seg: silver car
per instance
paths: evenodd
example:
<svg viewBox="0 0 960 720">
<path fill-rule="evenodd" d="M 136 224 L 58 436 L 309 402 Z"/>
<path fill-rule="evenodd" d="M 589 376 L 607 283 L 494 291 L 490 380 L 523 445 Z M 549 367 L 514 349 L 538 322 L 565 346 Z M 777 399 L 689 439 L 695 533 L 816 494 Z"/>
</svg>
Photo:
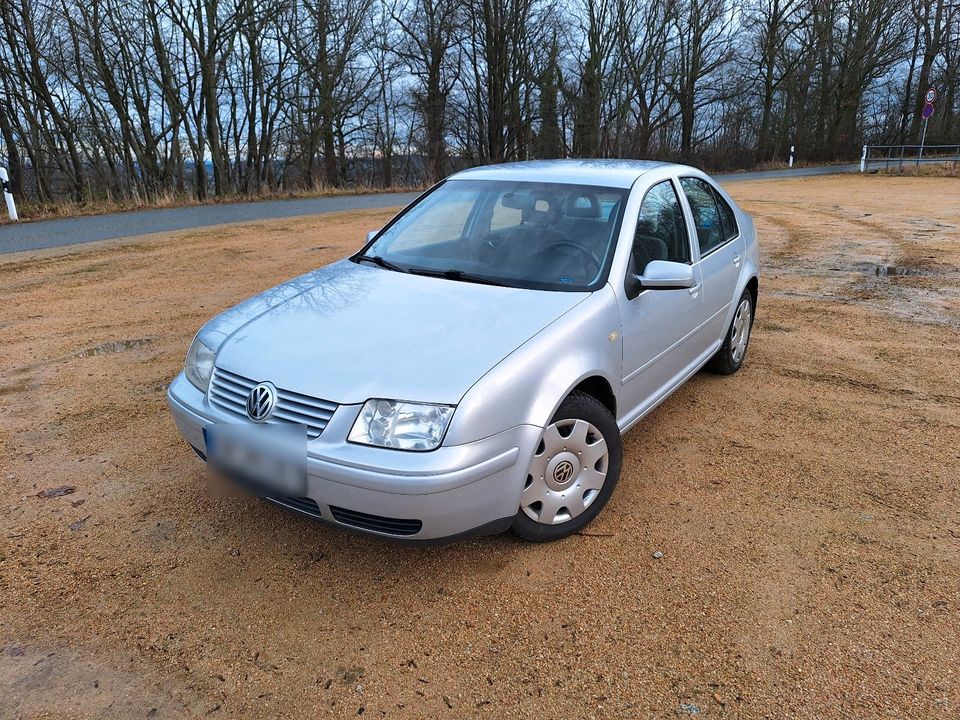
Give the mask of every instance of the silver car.
<svg viewBox="0 0 960 720">
<path fill-rule="evenodd" d="M 534 161 L 483 167 L 457 173 L 425 193 L 369 239 L 357 254 L 272 288 L 220 314 L 200 329 L 189 350 L 185 368 L 171 383 L 167 398 L 180 433 L 212 466 L 215 448 L 233 448 L 218 455 L 218 467 L 273 503 L 338 526 L 398 540 L 423 542 L 511 530 L 530 541 L 556 540 L 581 529 L 603 509 L 617 484 L 622 464 L 622 435 L 702 367 L 725 375 L 739 370 L 746 356 L 758 293 L 758 248 L 752 219 L 702 171 L 654 161 Z"/>
</svg>

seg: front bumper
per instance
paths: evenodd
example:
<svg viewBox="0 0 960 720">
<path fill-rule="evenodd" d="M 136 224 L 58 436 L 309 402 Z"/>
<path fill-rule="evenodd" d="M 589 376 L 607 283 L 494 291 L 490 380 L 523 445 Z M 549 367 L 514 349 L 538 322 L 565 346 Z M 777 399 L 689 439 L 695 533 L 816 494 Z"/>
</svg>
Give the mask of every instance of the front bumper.
<svg viewBox="0 0 960 720">
<path fill-rule="evenodd" d="M 340 405 L 319 437 L 307 443 L 307 494 L 311 503 L 286 502 L 274 498 L 275 503 L 345 528 L 377 536 L 408 541 L 431 541 L 505 530 L 518 510 L 527 468 L 543 429 L 532 425 L 520 425 L 487 438 L 463 445 L 443 446 L 431 452 L 406 452 L 346 443 L 346 438 L 362 405 Z M 210 403 L 204 393 L 192 385 L 181 372 L 171 384 L 166 395 L 177 427 L 184 439 L 204 456 L 206 452 L 202 428 L 210 424 L 243 422 L 238 418 Z M 391 523 L 365 521 L 364 515 L 386 520 L 420 521 L 419 530 L 410 533 L 411 523 L 394 532 Z"/>
</svg>

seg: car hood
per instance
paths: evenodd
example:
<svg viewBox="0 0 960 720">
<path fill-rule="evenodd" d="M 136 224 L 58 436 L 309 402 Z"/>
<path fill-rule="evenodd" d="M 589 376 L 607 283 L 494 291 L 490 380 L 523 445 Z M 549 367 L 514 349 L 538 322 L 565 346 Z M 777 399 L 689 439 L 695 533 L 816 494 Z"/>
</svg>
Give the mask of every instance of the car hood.
<svg viewBox="0 0 960 720">
<path fill-rule="evenodd" d="M 556 292 L 492 286 L 406 274 L 342 260 L 271 289 L 221 314 L 202 329 L 199 338 L 217 351 L 216 366 L 256 381 L 270 381 L 278 387 L 343 404 L 355 404 L 377 397 L 404 400 L 455 404 L 478 379 L 523 343 L 587 297 L 588 293 Z"/>
</svg>

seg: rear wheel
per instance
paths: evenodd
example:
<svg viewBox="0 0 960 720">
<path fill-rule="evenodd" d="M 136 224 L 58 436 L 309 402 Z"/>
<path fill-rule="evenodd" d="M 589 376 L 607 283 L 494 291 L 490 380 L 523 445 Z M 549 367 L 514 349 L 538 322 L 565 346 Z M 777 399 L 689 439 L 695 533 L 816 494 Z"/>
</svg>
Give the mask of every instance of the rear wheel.
<svg viewBox="0 0 960 720">
<path fill-rule="evenodd" d="M 731 374 L 737 371 L 742 365 L 746 357 L 753 321 L 753 300 L 749 290 L 745 290 L 741 296 L 723 344 L 718 352 L 708 363 L 707 369 L 712 372 L 720 374 Z"/>
<path fill-rule="evenodd" d="M 619 478 L 622 464 L 622 447 L 619 429 L 612 414 L 602 403 L 586 393 L 574 392 L 563 401 L 551 422 L 545 429 L 532 459 L 521 498 L 521 504 L 512 526 L 514 532 L 525 539 L 540 542 L 560 539 L 580 530 L 600 512 L 608 500 Z"/>
</svg>

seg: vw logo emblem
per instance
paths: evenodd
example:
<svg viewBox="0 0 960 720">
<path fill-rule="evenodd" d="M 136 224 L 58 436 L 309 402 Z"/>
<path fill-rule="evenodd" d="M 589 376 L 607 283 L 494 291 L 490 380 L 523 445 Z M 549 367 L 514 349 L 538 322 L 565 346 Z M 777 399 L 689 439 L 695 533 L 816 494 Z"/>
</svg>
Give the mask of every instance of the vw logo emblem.
<svg viewBox="0 0 960 720">
<path fill-rule="evenodd" d="M 560 484 L 564 484 L 570 481 L 572 478 L 574 470 L 572 463 L 566 460 L 564 460 L 556 465 L 553 474 L 554 481 Z"/>
<path fill-rule="evenodd" d="M 271 383 L 263 382 L 253 387 L 248 396 L 246 403 L 246 411 L 250 419 L 258 423 L 265 422 L 272 414 L 275 408 L 277 401 L 276 389 Z"/>
</svg>

